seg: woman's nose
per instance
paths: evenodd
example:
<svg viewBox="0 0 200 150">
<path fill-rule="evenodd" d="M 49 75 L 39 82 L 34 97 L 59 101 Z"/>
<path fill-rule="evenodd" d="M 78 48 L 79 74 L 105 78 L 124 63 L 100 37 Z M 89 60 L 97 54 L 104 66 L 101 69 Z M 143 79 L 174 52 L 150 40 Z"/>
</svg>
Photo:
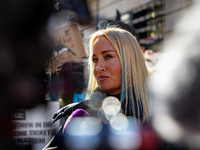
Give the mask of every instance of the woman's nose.
<svg viewBox="0 0 200 150">
<path fill-rule="evenodd" d="M 101 72 L 107 70 L 105 68 L 105 64 L 101 61 L 99 61 L 95 68 L 97 72 Z"/>
</svg>

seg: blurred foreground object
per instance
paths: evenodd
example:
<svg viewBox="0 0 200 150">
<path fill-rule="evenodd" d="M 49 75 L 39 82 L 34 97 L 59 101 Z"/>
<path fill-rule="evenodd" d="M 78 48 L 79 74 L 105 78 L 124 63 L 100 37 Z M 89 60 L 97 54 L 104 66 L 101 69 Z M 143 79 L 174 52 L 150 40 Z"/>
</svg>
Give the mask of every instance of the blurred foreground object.
<svg viewBox="0 0 200 150">
<path fill-rule="evenodd" d="M 200 95 L 200 49 L 200 21 L 196 19 L 199 18 L 200 1 L 195 1 L 191 8 L 184 14 L 175 27 L 174 32 L 169 40 L 165 43 L 164 48 L 164 52 L 158 64 L 157 73 L 157 77 L 150 81 L 151 103 L 151 110 L 152 114 L 153 124 L 155 128 L 163 139 L 171 143 L 174 143 L 177 147 L 181 146 L 187 149 L 200 149 L 200 141 L 199 143 L 200 135 L 200 103 L 199 99 Z"/>
<path fill-rule="evenodd" d="M 128 117 L 121 113 L 121 104 L 117 98 L 112 96 L 106 97 L 101 104 L 97 99 L 101 99 L 106 96 L 102 93 L 96 93 L 91 97 L 95 98 L 96 96 L 96 100 L 94 101 L 87 100 L 82 102 L 82 108 L 87 103 L 92 106 L 92 109 L 97 111 L 97 115 L 95 118 L 91 112 L 92 110 L 88 109 L 85 111 L 84 109 L 74 109 L 77 105 L 73 103 L 62 108 L 54 114 L 53 122 L 57 121 L 60 118 L 64 115 L 72 113 L 61 127 L 56 135 L 50 142 L 43 150 L 50 149 L 55 147 L 58 149 L 65 149 L 69 150 L 74 149 L 100 150 L 105 149 L 116 150 L 123 150 L 125 149 L 130 150 L 135 149 L 139 150 L 150 149 L 155 150 L 159 149 L 160 141 L 154 130 L 153 130 L 149 124 L 141 123 L 136 118 Z M 101 105 L 101 109 L 98 109 L 97 105 Z"/>
<path fill-rule="evenodd" d="M 1 0 L 0 3 L 0 60 L 0 79 L 1 83 L 0 90 L 0 100 L 1 98 L 0 113 L 1 122 L 0 129 L 0 149 L 10 149 L 18 149 L 12 145 L 12 135 L 11 114 L 18 109 L 27 109 L 32 108 L 40 104 L 45 104 L 44 97 L 46 92 L 45 77 L 44 67 L 47 60 L 51 53 L 52 49 L 52 41 L 48 33 L 47 28 L 47 24 L 49 17 L 54 10 L 53 3 L 51 0 Z"/>
</svg>

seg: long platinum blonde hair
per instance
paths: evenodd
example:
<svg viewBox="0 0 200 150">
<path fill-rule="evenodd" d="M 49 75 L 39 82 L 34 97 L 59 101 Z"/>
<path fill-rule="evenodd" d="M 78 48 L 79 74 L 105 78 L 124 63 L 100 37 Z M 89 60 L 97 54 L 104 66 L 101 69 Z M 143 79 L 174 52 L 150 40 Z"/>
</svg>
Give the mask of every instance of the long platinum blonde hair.
<svg viewBox="0 0 200 150">
<path fill-rule="evenodd" d="M 96 39 L 100 36 L 105 36 L 114 47 L 120 59 L 122 67 L 122 90 L 121 97 L 120 101 L 126 100 L 125 101 L 125 114 L 126 116 L 129 105 L 128 107 L 128 101 L 130 101 L 131 107 L 132 111 L 134 115 L 137 113 L 139 118 L 140 118 L 141 114 L 143 117 L 142 121 L 146 121 L 148 118 L 148 104 L 147 99 L 146 82 L 148 75 L 148 71 L 146 67 L 144 57 L 141 49 L 139 44 L 134 36 L 126 30 L 115 27 L 108 27 L 108 28 L 96 31 L 96 32 L 91 35 L 89 43 L 90 49 L 89 62 L 88 60 L 89 66 L 89 77 L 87 97 L 89 97 L 98 86 L 96 78 L 94 76 L 93 72 L 94 64 L 92 60 L 92 57 L 93 45 Z M 143 115 L 140 111 L 139 108 L 143 108 Z M 136 113 L 135 107 L 137 107 L 138 113 L 137 111 Z M 135 96 L 135 101 L 134 99 Z"/>
</svg>

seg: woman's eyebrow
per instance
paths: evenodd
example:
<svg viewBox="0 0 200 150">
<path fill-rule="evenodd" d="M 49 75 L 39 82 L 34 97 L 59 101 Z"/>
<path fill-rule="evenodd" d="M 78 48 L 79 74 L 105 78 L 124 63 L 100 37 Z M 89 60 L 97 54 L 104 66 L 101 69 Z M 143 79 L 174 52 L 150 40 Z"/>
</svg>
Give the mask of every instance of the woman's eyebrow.
<svg viewBox="0 0 200 150">
<path fill-rule="evenodd" d="M 104 50 L 106 51 L 102 51 L 101 54 L 104 54 L 108 52 L 116 52 L 113 50 Z M 95 54 L 92 55 L 93 57 L 97 55 Z"/>
<path fill-rule="evenodd" d="M 109 52 L 116 52 L 113 50 L 105 50 L 107 51 L 102 51 L 101 54 L 103 54 Z"/>
</svg>

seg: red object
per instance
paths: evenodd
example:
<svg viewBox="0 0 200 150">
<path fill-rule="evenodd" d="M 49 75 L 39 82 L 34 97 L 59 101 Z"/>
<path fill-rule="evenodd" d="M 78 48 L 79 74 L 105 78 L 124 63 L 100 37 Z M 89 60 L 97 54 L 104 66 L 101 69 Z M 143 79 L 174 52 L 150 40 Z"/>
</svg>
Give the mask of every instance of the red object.
<svg viewBox="0 0 200 150">
<path fill-rule="evenodd" d="M 141 134 L 142 142 L 140 147 L 139 150 L 155 150 L 159 149 L 160 145 L 160 140 L 158 136 L 155 131 L 154 131 L 150 125 L 143 125 L 141 128 Z"/>
</svg>

